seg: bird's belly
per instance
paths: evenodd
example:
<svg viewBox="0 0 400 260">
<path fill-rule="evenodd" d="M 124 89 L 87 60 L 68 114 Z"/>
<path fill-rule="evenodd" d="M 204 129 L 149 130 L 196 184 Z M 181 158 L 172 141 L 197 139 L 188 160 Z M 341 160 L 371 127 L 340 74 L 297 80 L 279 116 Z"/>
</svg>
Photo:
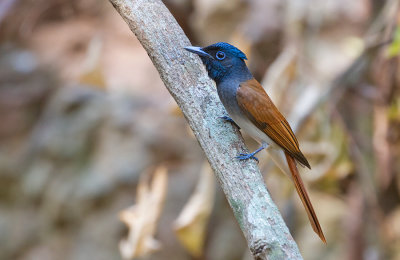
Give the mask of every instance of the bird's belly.
<svg viewBox="0 0 400 260">
<path fill-rule="evenodd" d="M 232 115 L 232 118 L 241 129 L 242 129 L 254 139 L 260 143 L 264 142 L 270 145 L 275 145 L 275 142 L 270 139 L 265 133 L 258 128 L 249 120 L 243 116 L 239 116 L 235 117 L 236 116 Z"/>
<path fill-rule="evenodd" d="M 242 129 L 254 139 L 259 142 L 269 144 L 266 150 L 272 159 L 281 170 L 291 179 L 291 173 L 287 163 L 284 151 L 272 140 L 262 131 L 255 126 L 251 121 L 246 118 L 240 117 L 240 116 L 235 118 L 234 115 L 232 118 L 236 123 Z"/>
<path fill-rule="evenodd" d="M 269 136 L 255 126 L 246 116 L 242 114 L 240 110 L 228 110 L 228 112 L 237 125 L 242 129 L 254 139 L 260 143 L 267 143 L 268 145 L 266 150 L 272 159 L 276 164 L 285 174 L 291 178 L 291 173 L 286 160 L 285 154 L 281 147 L 268 137 Z"/>
</svg>

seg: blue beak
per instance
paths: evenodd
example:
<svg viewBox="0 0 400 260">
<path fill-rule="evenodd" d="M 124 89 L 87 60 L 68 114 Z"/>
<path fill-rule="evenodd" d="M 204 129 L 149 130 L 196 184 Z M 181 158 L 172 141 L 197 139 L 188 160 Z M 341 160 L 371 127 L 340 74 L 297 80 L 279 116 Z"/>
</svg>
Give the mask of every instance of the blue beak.
<svg viewBox="0 0 400 260">
<path fill-rule="evenodd" d="M 202 57 L 211 58 L 209 59 L 214 59 L 211 55 L 202 50 L 202 48 L 201 47 L 189 46 L 188 47 L 184 47 L 184 49 L 188 51 L 196 54 Z"/>
</svg>

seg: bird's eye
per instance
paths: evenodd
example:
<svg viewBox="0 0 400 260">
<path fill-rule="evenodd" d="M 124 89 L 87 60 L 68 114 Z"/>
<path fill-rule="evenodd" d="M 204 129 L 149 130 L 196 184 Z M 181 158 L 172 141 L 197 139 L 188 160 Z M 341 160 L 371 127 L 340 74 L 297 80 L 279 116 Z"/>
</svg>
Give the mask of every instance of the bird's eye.
<svg viewBox="0 0 400 260">
<path fill-rule="evenodd" d="M 218 51 L 216 54 L 216 58 L 219 60 L 223 60 L 225 57 L 225 53 L 221 51 Z"/>
</svg>

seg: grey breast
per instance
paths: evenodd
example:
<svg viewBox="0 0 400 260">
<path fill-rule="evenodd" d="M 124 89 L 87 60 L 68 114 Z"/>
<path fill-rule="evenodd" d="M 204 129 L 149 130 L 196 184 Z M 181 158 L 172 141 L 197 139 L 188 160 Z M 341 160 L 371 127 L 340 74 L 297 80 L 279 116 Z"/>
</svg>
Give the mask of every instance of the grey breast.
<svg viewBox="0 0 400 260">
<path fill-rule="evenodd" d="M 218 84 L 217 88 L 219 97 L 221 101 L 231 118 L 234 120 L 241 116 L 243 116 L 242 112 L 237 102 L 236 95 L 237 92 L 241 83 L 236 80 L 232 80 L 228 79 L 223 81 Z"/>
</svg>

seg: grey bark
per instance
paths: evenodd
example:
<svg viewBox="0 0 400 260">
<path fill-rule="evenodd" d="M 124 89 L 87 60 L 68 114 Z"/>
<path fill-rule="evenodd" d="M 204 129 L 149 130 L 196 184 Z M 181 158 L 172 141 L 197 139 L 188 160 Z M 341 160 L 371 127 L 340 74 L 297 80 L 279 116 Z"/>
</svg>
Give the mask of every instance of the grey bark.
<svg viewBox="0 0 400 260">
<path fill-rule="evenodd" d="M 165 85 L 180 107 L 204 152 L 222 188 L 238 222 L 246 238 L 250 249 L 255 259 L 302 259 L 297 246 L 283 220 L 276 206 L 271 199 L 259 169 L 253 160 L 239 162 L 235 157 L 240 153 L 248 151 L 238 130 L 217 117 L 227 114 L 217 96 L 215 85 L 209 78 L 199 58 L 185 51 L 183 47 L 191 45 L 184 33 L 168 10 L 160 0 L 109 0 L 120 14 L 143 46 L 157 69 Z"/>
</svg>

